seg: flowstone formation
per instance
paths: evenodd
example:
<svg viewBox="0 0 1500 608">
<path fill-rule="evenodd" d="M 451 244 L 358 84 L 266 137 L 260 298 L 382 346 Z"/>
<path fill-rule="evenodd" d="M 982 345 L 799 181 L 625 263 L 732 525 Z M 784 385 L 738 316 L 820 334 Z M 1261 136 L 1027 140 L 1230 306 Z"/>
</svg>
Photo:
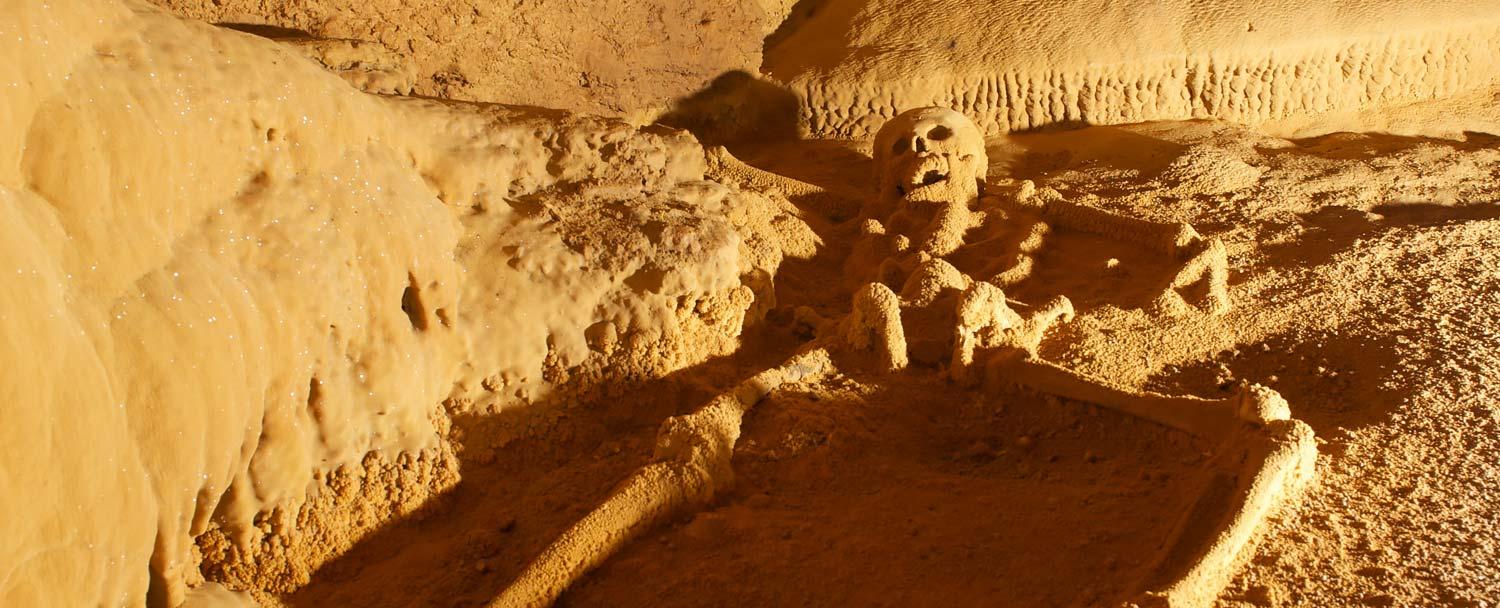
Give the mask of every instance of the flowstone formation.
<svg viewBox="0 0 1500 608">
<path fill-rule="evenodd" d="M 419 95 L 451 99 L 528 105 L 605 115 L 646 114 L 668 106 L 673 99 L 694 93 L 724 72 L 750 68 L 760 62 L 762 39 L 778 26 L 790 0 L 767 0 L 743 3 L 586 0 L 540 3 L 496 3 L 479 0 L 433 0 L 416 3 L 399 0 L 335 0 L 310 3 L 299 0 L 149 0 L 186 18 L 238 27 L 254 23 L 253 31 L 283 38 L 310 35 L 330 39 L 359 39 L 405 59 L 408 86 Z"/>
<path fill-rule="evenodd" d="M 1183 0 L 1124 5 L 1106 0 L 1045 3 L 950 0 L 833 0 L 793 12 L 786 33 L 769 43 L 762 71 L 797 95 L 799 126 L 812 137 L 861 139 L 904 108 L 937 104 L 971 115 L 988 135 L 1060 124 L 1104 125 L 1159 120 L 1211 118 L 1294 130 L 1314 126 L 1320 116 L 1481 93 L 1500 78 L 1500 4 L 1492 0 L 1378 1 L 1270 3 L 1227 1 L 1207 5 Z M 1471 117 L 1449 116 L 1450 127 Z M 1492 103 L 1486 95 L 1475 98 L 1482 104 Z"/>
<path fill-rule="evenodd" d="M 70 0 L 0 5 L 0 78 L 0 262 L 13 279 L 0 307 L 0 384 L 7 390 L 0 439 L 1 605 L 177 606 L 214 589 L 206 580 L 271 599 L 307 584 L 319 568 L 390 522 L 413 516 L 461 482 L 461 461 L 527 431 L 494 432 L 496 417 L 540 402 L 578 399 L 614 382 L 651 379 L 736 348 L 777 263 L 811 247 L 785 206 L 705 181 L 702 148 L 686 133 L 552 111 L 369 95 L 347 82 L 383 89 L 380 56 L 356 60 L 360 45 L 331 42 L 310 50 L 176 18 L 136 1 Z"/>
<path fill-rule="evenodd" d="M 823 318 L 809 310 L 798 310 L 798 321 L 816 327 L 817 337 L 782 364 L 754 376 L 694 412 L 669 419 L 659 430 L 653 461 L 627 478 L 598 506 L 544 550 L 490 606 L 547 606 L 579 578 L 657 524 L 704 507 L 734 485 L 733 457 L 746 415 L 763 399 L 849 373 L 874 373 L 890 384 L 909 382 L 910 374 L 941 373 L 985 399 L 1002 399 L 1024 393 L 1104 407 L 1184 433 L 1213 447 L 1205 466 L 1210 480 L 1187 513 L 1182 514 L 1148 575 L 1122 600 L 1143 605 L 1207 606 L 1227 583 L 1244 546 L 1270 510 L 1293 495 L 1311 476 L 1316 449 L 1311 428 L 1292 417 L 1288 403 L 1268 387 L 1245 384 L 1227 398 L 1211 399 L 1133 391 L 1079 374 L 1039 358 L 1037 348 L 1051 325 L 1070 318 L 1074 309 L 1065 297 L 1033 307 L 1007 299 L 997 281 L 1010 285 L 1025 279 L 1026 257 L 1051 227 L 1041 220 L 1154 245 L 1181 263 L 1164 289 L 1165 301 L 1185 304 L 1175 290 L 1200 279 L 1208 282 L 1196 314 L 1217 314 L 1226 309 L 1224 249 L 1184 225 L 1155 224 L 1072 206 L 1031 192 L 1013 207 L 983 197 L 987 164 L 980 130 L 961 114 L 942 108 L 922 108 L 901 114 L 881 129 L 874 142 L 879 194 L 856 219 L 866 236 L 851 255 L 850 269 L 876 268 L 875 280 L 855 289 L 851 309 L 842 318 Z M 1002 247 L 1003 238 L 987 235 L 1007 226 L 1019 208 L 1030 212 L 1018 241 L 1030 247 Z M 1000 250 L 999 258 L 960 255 L 966 248 L 981 252 Z M 887 281 L 900 283 L 899 294 Z M 756 171 L 740 166 L 740 175 Z"/>
</svg>

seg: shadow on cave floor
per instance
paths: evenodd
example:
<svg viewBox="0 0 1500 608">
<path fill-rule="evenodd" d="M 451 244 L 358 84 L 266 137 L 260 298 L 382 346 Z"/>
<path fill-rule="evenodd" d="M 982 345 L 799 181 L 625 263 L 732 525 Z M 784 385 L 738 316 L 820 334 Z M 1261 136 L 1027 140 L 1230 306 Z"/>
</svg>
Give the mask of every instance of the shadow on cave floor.
<svg viewBox="0 0 1500 608">
<path fill-rule="evenodd" d="M 1212 398 L 1228 396 L 1239 381 L 1257 382 L 1278 391 L 1289 403 L 1295 416 L 1310 425 L 1320 438 L 1338 438 L 1341 430 L 1351 430 L 1388 421 L 1410 395 L 1409 388 L 1392 383 L 1392 371 L 1400 367 L 1400 343 L 1413 337 L 1387 331 L 1372 335 L 1329 329 L 1289 331 L 1255 343 L 1241 345 L 1220 355 L 1163 371 L 1150 379 L 1144 388 L 1165 393 L 1192 394 Z"/>
<path fill-rule="evenodd" d="M 1133 183 L 1155 178 L 1187 150 L 1188 146 L 1143 134 L 1132 128 L 1140 125 L 1105 125 L 1057 124 L 1042 128 L 1011 133 L 988 141 L 987 149 L 990 160 L 990 178 L 1005 177 L 1020 180 L 1041 181 L 1061 171 L 1083 166 L 1133 173 Z M 1113 196 L 1125 193 L 1125 189 L 1106 188 L 1094 192 L 1101 196 Z"/>
<path fill-rule="evenodd" d="M 1330 205 L 1311 212 L 1298 215 L 1307 231 L 1292 241 L 1263 246 L 1261 250 L 1273 266 L 1308 267 L 1324 263 L 1331 257 L 1349 249 L 1359 240 L 1377 237 L 1392 230 L 1453 225 L 1467 222 L 1500 219 L 1500 203 L 1443 204 L 1426 202 L 1393 202 L 1374 206 L 1367 212 L 1346 206 Z"/>
<path fill-rule="evenodd" d="M 779 84 L 743 71 L 731 71 L 720 75 L 702 90 L 675 101 L 671 110 L 658 119 L 659 124 L 689 131 L 705 146 L 724 145 L 739 159 L 754 167 L 807 183 L 831 191 L 863 197 L 864 193 L 874 194 L 870 158 L 859 142 L 801 139 L 799 125 L 799 101 L 791 91 Z"/>
<path fill-rule="evenodd" d="M 1207 446 L 1185 434 L 1106 409 L 1024 393 L 985 398 L 948 383 L 925 369 L 889 376 L 845 376 L 772 394 L 747 416 L 735 454 L 736 488 L 705 511 L 653 530 L 572 587 L 558 606 L 691 606 L 732 605 L 968 605 L 978 597 L 995 606 L 1112 605 L 1134 594 L 1156 565 L 1179 518 L 1206 486 L 1208 470 L 1199 464 Z"/>
<path fill-rule="evenodd" d="M 493 416 L 463 416 L 455 418 L 454 427 L 462 430 L 459 455 L 462 478 L 456 487 L 411 516 L 391 523 L 358 542 L 352 550 L 317 570 L 309 585 L 281 599 L 292 607 L 359 606 L 371 608 L 421 606 L 482 606 L 494 598 L 542 549 L 601 500 L 620 481 L 650 458 L 657 430 L 664 418 L 696 409 L 712 397 L 785 357 L 796 342 L 779 334 L 751 337 L 736 355 L 714 359 L 655 380 L 612 389 L 609 394 L 586 402 L 555 398 L 509 409 Z"/>
<path fill-rule="evenodd" d="M 215 23 L 215 26 L 251 34 L 265 38 L 276 40 L 297 39 L 310 39 L 315 37 L 309 32 L 304 30 L 267 24 L 228 22 Z"/>
<path fill-rule="evenodd" d="M 1430 145 L 1449 148 L 1458 151 L 1470 151 L 1500 146 L 1500 136 L 1478 132 L 1465 132 L 1462 140 L 1433 137 L 1398 135 L 1373 132 L 1369 133 L 1339 132 L 1314 137 L 1291 139 L 1294 148 L 1257 148 L 1260 153 L 1269 156 L 1284 154 L 1311 154 L 1325 159 L 1366 161 L 1395 154 L 1423 145 Z"/>
</svg>

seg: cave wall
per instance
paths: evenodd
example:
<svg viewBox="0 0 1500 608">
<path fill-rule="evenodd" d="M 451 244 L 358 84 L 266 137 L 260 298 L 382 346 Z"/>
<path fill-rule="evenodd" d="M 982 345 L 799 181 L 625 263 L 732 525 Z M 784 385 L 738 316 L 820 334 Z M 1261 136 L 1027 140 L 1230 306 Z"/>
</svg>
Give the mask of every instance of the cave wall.
<svg viewBox="0 0 1500 608">
<path fill-rule="evenodd" d="M 152 0 L 182 16 L 212 23 L 261 25 L 320 37 L 375 41 L 408 58 L 416 72 L 415 92 L 420 95 L 527 105 L 613 115 L 653 115 L 676 99 L 700 90 L 724 72 L 758 69 L 763 39 L 790 9 L 790 0 L 765 0 L 726 3 L 713 0 L 582 0 L 493 2 L 486 0 L 321 0 L 270 3 L 262 0 Z"/>
<path fill-rule="evenodd" d="M 1216 119 L 1255 125 L 1459 96 L 1500 84 L 1500 4 L 1492 0 L 1433 0 L 1420 2 L 1348 1 L 1247 1 L 1119 3 L 1107 0 L 982 2 L 966 0 L 828 0 L 799 7 L 766 49 L 763 70 L 769 78 L 786 86 L 799 102 L 797 118 L 801 133 L 815 137 L 864 138 L 895 114 L 912 107 L 938 104 L 964 112 L 991 135 L 1043 127 L 1117 124 L 1157 120 Z"/>
</svg>

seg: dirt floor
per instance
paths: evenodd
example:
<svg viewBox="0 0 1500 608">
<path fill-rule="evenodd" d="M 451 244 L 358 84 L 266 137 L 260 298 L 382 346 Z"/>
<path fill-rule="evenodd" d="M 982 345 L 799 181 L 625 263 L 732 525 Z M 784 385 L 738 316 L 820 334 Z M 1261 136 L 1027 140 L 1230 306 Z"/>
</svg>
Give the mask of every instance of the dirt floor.
<svg viewBox="0 0 1500 608">
<path fill-rule="evenodd" d="M 813 390 L 778 394 L 753 410 L 736 453 L 737 491 L 719 506 L 637 542 L 564 596 L 560 606 L 834 605 L 937 606 L 978 603 L 1000 606 L 1080 605 L 1124 600 L 1153 564 L 1179 515 L 1189 508 L 1205 480 L 1200 463 L 1208 449 L 1184 434 L 1099 408 L 1022 395 L 1004 399 L 982 398 L 922 372 L 869 379 L 834 378 Z"/>
<path fill-rule="evenodd" d="M 1128 288 L 1155 273 L 1147 255 L 1065 233 L 1041 256 L 1036 276 L 1014 292 L 1023 302 L 1061 291 L 1075 297 L 1080 313 L 1043 342 L 1043 357 L 1129 386 L 1215 397 L 1243 379 L 1273 386 L 1321 438 L 1317 478 L 1299 503 L 1274 514 L 1220 605 L 1493 605 L 1500 596 L 1500 518 L 1497 514 L 1500 349 L 1500 139 L 1476 133 L 1460 141 L 1346 133 L 1289 142 L 1217 122 L 1150 124 L 1028 134 L 990 141 L 994 187 L 1028 178 L 1080 201 L 1141 218 L 1188 222 L 1229 246 L 1233 309 L 1223 317 L 1150 315 Z M 961 391 L 919 368 L 889 378 L 836 376 L 816 387 L 776 393 L 750 414 L 734 457 L 738 486 L 707 510 L 648 534 L 569 590 L 559 605 L 960 605 L 1109 605 L 1130 592 L 1158 552 L 1170 525 L 1202 488 L 1202 446 L 1180 434 L 1095 407 L 1019 395 L 992 400 Z M 536 435 L 466 459 L 461 488 L 419 517 L 382 532 L 316 575 L 314 584 L 284 600 L 290 605 L 482 606 L 557 532 L 597 502 L 627 471 L 648 459 L 655 426 L 791 352 L 799 338 L 789 333 L 785 310 L 799 305 L 836 308 L 848 300 L 837 270 L 847 250 L 840 227 L 812 219 L 829 244 L 817 260 L 788 264 L 779 278 L 781 307 L 739 357 L 698 366 L 646 387 L 547 420 Z M 860 188 L 871 168 L 856 144 L 806 142 L 735 150 L 750 163 L 820 185 Z M 1136 281 L 1083 272 L 1109 258 L 1122 259 Z"/>
</svg>

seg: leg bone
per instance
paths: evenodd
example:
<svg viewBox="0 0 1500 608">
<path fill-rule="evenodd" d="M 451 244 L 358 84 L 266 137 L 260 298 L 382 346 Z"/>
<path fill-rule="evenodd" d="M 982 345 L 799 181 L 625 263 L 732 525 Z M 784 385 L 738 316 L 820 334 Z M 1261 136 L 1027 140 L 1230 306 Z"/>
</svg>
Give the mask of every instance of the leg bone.
<svg viewBox="0 0 1500 608">
<path fill-rule="evenodd" d="M 621 482 L 602 503 L 560 535 L 490 604 L 488 608 L 537 608 L 550 605 L 573 583 L 636 537 L 657 524 L 684 512 L 701 508 L 733 483 L 731 460 L 744 414 L 773 390 L 785 384 L 814 379 L 833 369 L 826 349 L 816 348 L 796 355 L 778 367 L 763 371 L 690 414 L 670 418 L 659 428 L 654 460 Z"/>
<path fill-rule="evenodd" d="M 1244 385 L 1232 396 L 1221 399 L 1206 399 L 1188 396 L 1172 396 L 1144 391 L 1134 391 L 1118 385 L 1084 375 L 1033 357 L 996 357 L 989 366 L 987 379 L 997 383 L 1009 382 L 1068 399 L 1097 404 L 1209 439 L 1221 439 L 1247 423 L 1261 426 L 1289 419 L 1290 413 L 1285 401 L 1273 390 L 1257 385 Z"/>
<path fill-rule="evenodd" d="M 1194 252 L 1173 277 L 1154 304 L 1157 309 L 1168 314 L 1177 313 L 1187 310 L 1190 305 L 1195 304 L 1207 314 L 1222 314 L 1230 308 L 1227 287 L 1227 255 L 1222 242 L 1217 239 L 1198 240 L 1194 247 L 1182 251 Z M 1205 292 L 1191 304 L 1179 292 L 1201 281 Z"/>
<path fill-rule="evenodd" d="M 908 361 L 907 348 L 904 330 L 901 323 L 900 300 L 890 288 L 880 283 L 870 283 L 856 293 L 853 299 L 853 309 L 843 323 L 843 339 L 848 346 L 859 351 L 874 351 L 884 371 L 894 371 L 906 368 Z"/>
</svg>

